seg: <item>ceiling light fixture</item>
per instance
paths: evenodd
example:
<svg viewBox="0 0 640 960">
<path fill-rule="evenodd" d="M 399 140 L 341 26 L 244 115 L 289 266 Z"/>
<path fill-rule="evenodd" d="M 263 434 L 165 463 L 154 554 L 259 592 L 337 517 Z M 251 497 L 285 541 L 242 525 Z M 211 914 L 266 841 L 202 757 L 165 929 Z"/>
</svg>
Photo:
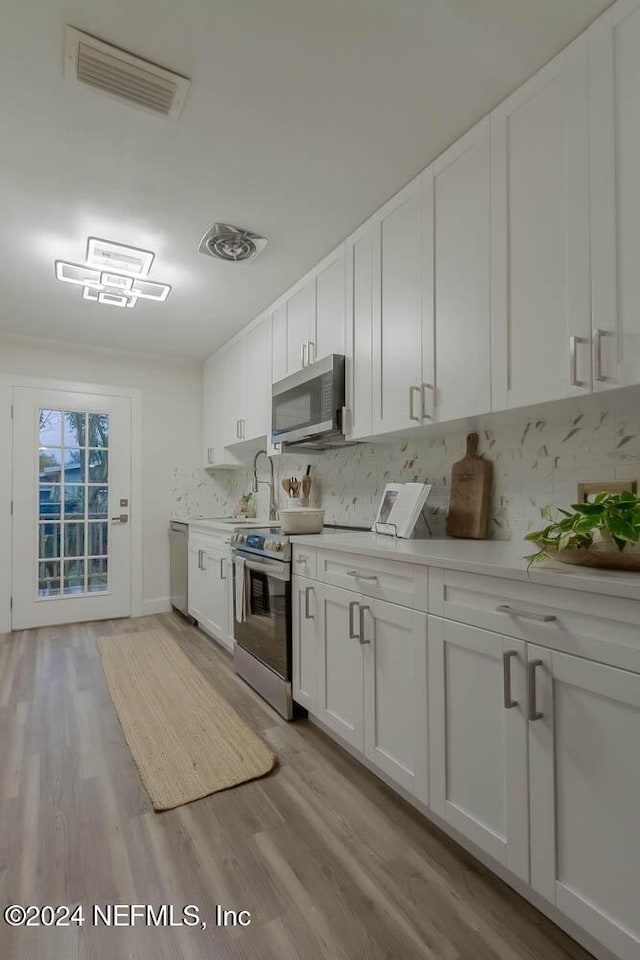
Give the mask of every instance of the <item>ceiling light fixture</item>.
<svg viewBox="0 0 640 960">
<path fill-rule="evenodd" d="M 154 260 L 153 252 L 90 236 L 87 242 L 86 263 L 82 264 L 59 260 L 55 262 L 56 278 L 60 281 L 83 286 L 83 299 L 104 305 L 133 308 L 138 299 L 152 300 L 162 302 L 166 301 L 172 286 L 148 280 L 147 275 Z"/>
</svg>

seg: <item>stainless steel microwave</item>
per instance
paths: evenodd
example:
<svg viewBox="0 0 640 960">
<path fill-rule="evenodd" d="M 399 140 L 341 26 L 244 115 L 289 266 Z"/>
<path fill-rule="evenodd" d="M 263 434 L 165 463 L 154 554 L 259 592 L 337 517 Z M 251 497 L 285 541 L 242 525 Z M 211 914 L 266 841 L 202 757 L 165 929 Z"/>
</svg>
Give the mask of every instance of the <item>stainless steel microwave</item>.
<svg viewBox="0 0 640 960">
<path fill-rule="evenodd" d="M 272 391 L 272 439 L 274 443 L 311 449 L 324 449 L 346 445 L 343 430 L 343 418 L 345 414 L 345 358 L 341 355 L 332 354 L 273 384 Z"/>
</svg>

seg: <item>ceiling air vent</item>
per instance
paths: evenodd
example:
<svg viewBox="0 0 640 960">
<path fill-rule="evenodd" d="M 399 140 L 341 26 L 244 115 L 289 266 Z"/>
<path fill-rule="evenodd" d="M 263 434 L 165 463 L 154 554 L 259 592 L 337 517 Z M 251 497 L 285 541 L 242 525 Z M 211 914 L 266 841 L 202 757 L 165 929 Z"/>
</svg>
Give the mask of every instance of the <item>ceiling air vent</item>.
<svg viewBox="0 0 640 960">
<path fill-rule="evenodd" d="M 200 253 L 228 262 L 241 262 L 254 258 L 263 250 L 267 243 L 266 239 L 248 230 L 228 224 L 216 223 L 203 237 L 198 248 Z"/>
<path fill-rule="evenodd" d="M 88 85 L 104 93 L 125 101 L 136 107 L 173 119 L 178 117 L 183 107 L 190 84 L 189 80 L 68 26 L 65 30 L 65 78 Z"/>
</svg>

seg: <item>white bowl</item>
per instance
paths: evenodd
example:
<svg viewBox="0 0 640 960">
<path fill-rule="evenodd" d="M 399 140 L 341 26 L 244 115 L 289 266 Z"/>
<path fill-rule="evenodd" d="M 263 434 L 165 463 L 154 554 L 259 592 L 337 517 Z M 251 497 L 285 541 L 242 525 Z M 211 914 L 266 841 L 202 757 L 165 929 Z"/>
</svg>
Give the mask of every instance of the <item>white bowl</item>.
<svg viewBox="0 0 640 960">
<path fill-rule="evenodd" d="M 282 532 L 286 534 L 307 534 L 320 533 L 323 527 L 325 510 L 323 509 L 305 507 L 297 506 L 299 507 L 282 509 L 279 512 Z"/>
</svg>

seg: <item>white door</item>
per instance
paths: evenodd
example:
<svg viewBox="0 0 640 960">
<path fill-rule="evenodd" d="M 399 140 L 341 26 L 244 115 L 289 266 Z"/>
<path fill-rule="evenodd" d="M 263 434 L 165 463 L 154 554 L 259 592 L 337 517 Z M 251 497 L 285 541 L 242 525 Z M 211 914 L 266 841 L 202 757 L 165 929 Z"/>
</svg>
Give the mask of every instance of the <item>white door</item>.
<svg viewBox="0 0 640 960">
<path fill-rule="evenodd" d="M 299 287 L 287 300 L 287 374 L 292 374 L 316 359 L 316 291 L 315 278 L 311 277 L 302 282 Z"/>
<path fill-rule="evenodd" d="M 352 440 L 372 435 L 372 344 L 373 322 L 373 223 L 370 219 L 346 241 L 346 346 L 345 379 L 346 403 L 349 413 L 347 436 Z"/>
<path fill-rule="evenodd" d="M 360 627 L 364 644 L 365 722 L 365 755 L 381 770 L 424 803 L 428 803 L 427 744 L 427 615 L 404 607 L 377 600 L 361 598 Z"/>
<path fill-rule="evenodd" d="M 317 586 L 313 581 L 295 576 L 292 585 L 292 681 L 293 699 L 315 715 L 317 708 L 317 689 L 318 657 L 319 648 L 318 629 L 319 624 Z"/>
<path fill-rule="evenodd" d="M 490 352 L 491 282 L 490 235 L 490 122 L 485 119 L 457 142 L 424 173 L 424 195 L 423 212 L 425 237 L 433 236 L 433 244 L 425 242 L 426 274 L 424 305 L 425 343 L 423 379 L 432 387 L 425 386 L 425 410 L 432 419 L 444 421 L 489 411 L 491 404 Z"/>
<path fill-rule="evenodd" d="M 16 386 L 13 396 L 13 596 L 12 619 L 13 629 L 128 616 L 130 612 L 131 531 L 131 401 L 127 398 Z"/>
<path fill-rule="evenodd" d="M 526 643 L 478 628 L 429 616 L 429 727 L 430 803 L 433 810 L 464 836 L 524 880 L 528 880 L 528 819 L 526 684 Z"/>
<path fill-rule="evenodd" d="M 376 434 L 405 429 L 421 423 L 422 342 L 422 281 L 423 277 L 421 219 L 421 180 L 417 177 L 374 215 L 373 354 L 373 427 Z"/>
<path fill-rule="evenodd" d="M 636 0 L 628 0 L 613 5 L 589 30 L 591 220 L 593 347 L 593 379 L 594 391 L 640 383 L 640 272 L 638 268 L 638 251 L 640 244 L 640 116 L 637 105 L 640 100 L 640 3 Z"/>
<path fill-rule="evenodd" d="M 226 640 L 229 634 L 229 590 L 230 560 L 228 554 L 208 546 L 203 552 L 204 584 L 204 616 L 199 622 L 200 626 L 220 640 Z"/>
<path fill-rule="evenodd" d="M 316 328 L 315 359 L 321 359 L 331 354 L 345 355 L 345 245 L 341 244 L 336 250 L 321 262 L 315 270 L 316 298 Z"/>
<path fill-rule="evenodd" d="M 491 251 L 492 263 L 492 381 L 493 409 L 498 410 L 582 394 L 591 390 L 591 324 L 590 301 L 587 38 L 582 35 L 491 114 L 492 213 Z"/>
<path fill-rule="evenodd" d="M 320 650 L 319 655 L 318 698 L 317 716 L 332 730 L 355 748 L 362 751 L 364 747 L 363 684 L 363 648 L 359 641 L 359 596 L 348 591 L 325 585 L 317 584 Z"/>
<path fill-rule="evenodd" d="M 244 439 L 248 440 L 265 437 L 270 433 L 271 411 L 271 319 L 268 315 L 248 331 L 245 338 L 246 344 L 246 364 L 244 373 L 246 386 L 246 407 L 244 429 Z"/>
<path fill-rule="evenodd" d="M 572 656 L 529 645 L 528 651 L 532 696 L 529 730 L 531 803 L 531 886 L 622 960 L 637 960 L 640 956 L 640 831 L 637 826 L 640 809 L 640 676 Z"/>
</svg>

